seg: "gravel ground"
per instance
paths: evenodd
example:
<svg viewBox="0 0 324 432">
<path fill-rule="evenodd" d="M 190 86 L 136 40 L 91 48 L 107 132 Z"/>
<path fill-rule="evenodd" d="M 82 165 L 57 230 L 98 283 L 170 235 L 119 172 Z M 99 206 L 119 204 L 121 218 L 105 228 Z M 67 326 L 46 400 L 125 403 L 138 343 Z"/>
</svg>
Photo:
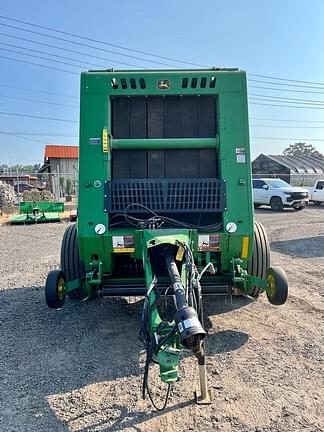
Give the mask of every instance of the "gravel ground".
<svg viewBox="0 0 324 432">
<path fill-rule="evenodd" d="M 193 357 L 184 358 L 181 365 L 181 380 L 176 384 L 167 409 L 162 413 L 154 411 L 147 400 L 141 400 L 141 389 L 144 354 L 137 338 L 142 302 L 129 303 L 123 299 L 96 300 L 83 303 L 68 301 L 60 312 L 49 310 L 44 303 L 43 285 L 48 271 L 59 264 L 59 250 L 66 223 L 34 226 L 0 226 L 2 245 L 0 252 L 0 323 L 0 431 L 75 431 L 218 431 L 259 432 L 324 431 L 324 389 L 323 382 L 324 362 L 323 320 L 324 310 L 324 208 L 310 207 L 300 212 L 288 210 L 282 213 L 274 213 L 268 210 L 257 210 L 256 219 L 265 225 L 271 242 L 273 265 L 281 265 L 286 270 L 290 284 L 290 295 L 287 304 L 278 308 L 270 305 L 263 295 L 257 302 L 235 296 L 231 305 L 222 299 L 208 299 L 205 303 L 206 326 L 209 334 L 207 341 L 209 381 L 213 392 L 213 401 L 211 406 L 196 406 L 193 401 L 193 391 L 198 385 L 197 367 Z"/>
</svg>

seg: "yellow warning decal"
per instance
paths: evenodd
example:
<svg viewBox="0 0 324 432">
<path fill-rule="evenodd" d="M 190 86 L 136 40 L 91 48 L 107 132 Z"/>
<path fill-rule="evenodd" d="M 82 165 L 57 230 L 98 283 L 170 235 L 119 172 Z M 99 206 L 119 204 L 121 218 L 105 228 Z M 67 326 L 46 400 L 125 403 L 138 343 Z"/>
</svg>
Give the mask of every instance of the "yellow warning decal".
<svg viewBox="0 0 324 432">
<path fill-rule="evenodd" d="M 109 145 L 108 132 L 107 128 L 104 128 L 102 134 L 102 142 L 103 152 L 108 153 L 109 149 Z"/>
<path fill-rule="evenodd" d="M 249 242 L 249 238 L 250 237 L 246 236 L 244 237 L 243 238 L 242 247 L 241 258 L 243 258 L 243 259 L 248 257 L 248 250 Z"/>
<path fill-rule="evenodd" d="M 135 250 L 135 248 L 113 248 L 113 253 L 133 253 Z"/>
<path fill-rule="evenodd" d="M 182 245 L 180 245 L 177 252 L 176 259 L 178 261 L 182 261 L 184 253 L 184 249 Z"/>
</svg>

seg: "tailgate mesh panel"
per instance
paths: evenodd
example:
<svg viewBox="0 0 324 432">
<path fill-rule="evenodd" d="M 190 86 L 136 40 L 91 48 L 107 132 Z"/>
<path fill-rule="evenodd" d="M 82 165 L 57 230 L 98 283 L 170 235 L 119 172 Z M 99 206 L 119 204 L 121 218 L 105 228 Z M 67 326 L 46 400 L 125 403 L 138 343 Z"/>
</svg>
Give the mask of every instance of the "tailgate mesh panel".
<svg viewBox="0 0 324 432">
<path fill-rule="evenodd" d="M 118 213 L 122 212 L 130 205 L 128 212 L 133 213 L 143 213 L 143 205 L 158 213 L 168 212 L 169 213 L 176 212 L 180 213 L 193 212 L 221 212 L 225 210 L 226 204 L 226 200 L 225 181 L 213 178 L 206 179 L 177 179 L 137 180 L 133 179 L 105 181 L 105 191 L 104 208 L 106 212 L 113 213 Z"/>
</svg>

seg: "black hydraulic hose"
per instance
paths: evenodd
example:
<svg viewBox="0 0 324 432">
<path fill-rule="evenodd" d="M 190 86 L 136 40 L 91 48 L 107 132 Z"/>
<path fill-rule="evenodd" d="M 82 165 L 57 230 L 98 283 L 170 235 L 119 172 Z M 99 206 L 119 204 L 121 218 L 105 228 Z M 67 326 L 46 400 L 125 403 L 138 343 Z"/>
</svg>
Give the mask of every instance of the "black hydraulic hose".
<svg viewBox="0 0 324 432">
<path fill-rule="evenodd" d="M 167 268 L 172 285 L 175 293 L 177 309 L 179 310 L 183 308 L 189 306 L 186 299 L 185 292 L 179 273 L 177 266 L 174 259 L 173 255 L 170 250 L 166 249 L 164 256 L 165 258 Z"/>
</svg>

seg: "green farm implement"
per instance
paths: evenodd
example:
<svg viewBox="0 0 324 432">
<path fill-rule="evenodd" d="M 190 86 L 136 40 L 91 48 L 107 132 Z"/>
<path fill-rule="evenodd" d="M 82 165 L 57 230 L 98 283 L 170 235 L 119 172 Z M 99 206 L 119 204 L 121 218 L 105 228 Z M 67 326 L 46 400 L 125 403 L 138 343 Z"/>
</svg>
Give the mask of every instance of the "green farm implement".
<svg viewBox="0 0 324 432">
<path fill-rule="evenodd" d="M 48 307 L 62 308 L 66 297 L 81 300 L 95 296 L 144 296 L 144 303 L 139 335 L 146 348 L 147 356 L 144 374 L 143 395 L 149 394 L 148 375 L 151 362 L 159 363 L 161 380 L 170 386 L 178 380 L 178 366 L 183 351 L 191 351 L 197 359 L 199 367 L 200 389 L 196 396 L 197 403 L 209 403 L 204 348 L 203 298 L 207 295 L 229 296 L 238 293 L 256 298 L 265 291 L 271 304 L 279 305 L 285 302 L 289 292 L 285 273 L 278 267 L 270 267 L 269 243 L 263 226 L 254 221 L 248 122 L 246 73 L 235 69 L 211 69 L 207 70 L 91 71 L 81 74 L 80 148 L 78 218 L 77 223 L 69 226 L 64 234 L 61 251 L 61 269 L 50 271 L 46 282 L 45 291 Z M 168 319 L 161 310 L 161 302 L 168 296 L 174 299 L 174 306 Z"/>
<path fill-rule="evenodd" d="M 10 219 L 10 224 L 31 224 L 36 223 L 59 222 L 60 220 L 60 213 L 64 212 L 64 202 L 39 202 L 25 201 L 19 203 L 19 209 L 20 213 L 12 216 Z"/>
</svg>

